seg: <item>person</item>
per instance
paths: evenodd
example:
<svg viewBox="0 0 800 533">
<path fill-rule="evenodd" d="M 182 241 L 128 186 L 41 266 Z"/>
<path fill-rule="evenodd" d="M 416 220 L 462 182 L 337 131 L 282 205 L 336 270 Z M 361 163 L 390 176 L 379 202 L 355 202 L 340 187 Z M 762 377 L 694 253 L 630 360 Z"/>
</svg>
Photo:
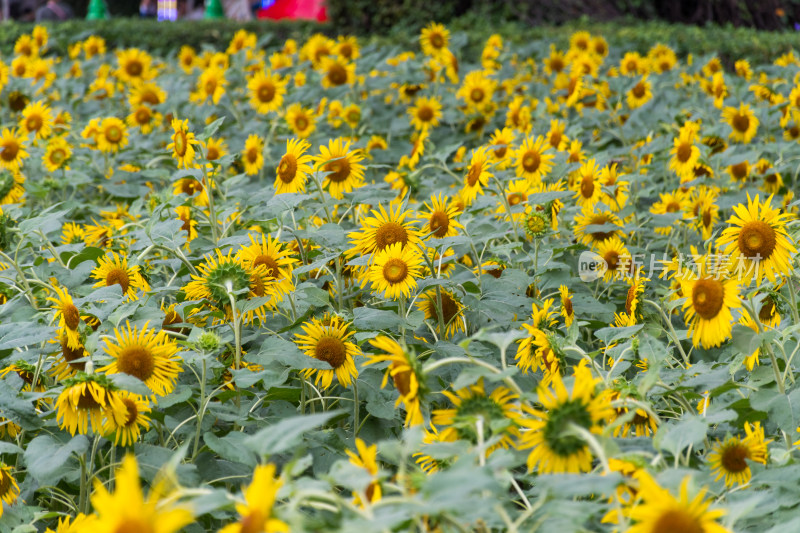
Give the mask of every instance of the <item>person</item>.
<svg viewBox="0 0 800 533">
<path fill-rule="evenodd" d="M 36 11 L 35 19 L 37 22 L 44 21 L 62 21 L 70 19 L 74 17 L 74 13 L 71 7 L 65 2 L 61 0 L 48 0 L 47 3 Z"/>
<path fill-rule="evenodd" d="M 140 17 L 145 18 L 155 18 L 158 12 L 158 8 L 156 0 L 141 0 L 139 9 Z"/>
</svg>

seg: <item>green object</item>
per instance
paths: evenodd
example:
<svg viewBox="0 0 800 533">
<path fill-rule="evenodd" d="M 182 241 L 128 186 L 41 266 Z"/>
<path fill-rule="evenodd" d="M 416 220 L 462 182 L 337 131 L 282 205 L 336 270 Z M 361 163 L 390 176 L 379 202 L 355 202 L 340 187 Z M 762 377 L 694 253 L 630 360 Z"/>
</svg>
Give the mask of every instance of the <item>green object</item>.
<svg viewBox="0 0 800 533">
<path fill-rule="evenodd" d="M 106 6 L 103 0 L 90 0 L 87 10 L 86 20 L 104 20 L 108 18 Z"/>
<path fill-rule="evenodd" d="M 218 19 L 225 18 L 224 11 L 220 0 L 209 0 L 206 5 L 206 8 L 204 18 L 209 19 Z"/>
</svg>

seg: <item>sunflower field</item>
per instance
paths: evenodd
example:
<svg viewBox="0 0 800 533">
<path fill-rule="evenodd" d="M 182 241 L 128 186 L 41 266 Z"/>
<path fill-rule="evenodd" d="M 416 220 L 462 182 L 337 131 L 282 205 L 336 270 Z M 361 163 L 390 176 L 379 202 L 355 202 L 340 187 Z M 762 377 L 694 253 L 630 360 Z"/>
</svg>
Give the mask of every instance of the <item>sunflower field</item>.
<svg viewBox="0 0 800 533">
<path fill-rule="evenodd" d="M 352 37 L 316 35 L 279 42 L 241 30 L 224 50 L 190 48 L 159 57 L 139 48 L 112 49 L 97 35 L 74 41 L 64 57 L 48 51 L 48 30 L 36 26 L 0 64 L 0 530 L 18 533 L 383 532 L 595 531 L 641 533 L 795 532 L 800 530 L 800 317 L 797 243 L 800 239 L 800 56 L 790 52 L 763 64 L 678 54 L 665 42 L 642 54 L 583 30 L 571 35 L 568 49 L 542 39 L 513 45 L 492 34 L 479 55 L 466 53 L 467 35 L 431 22 L 412 49 Z"/>
</svg>

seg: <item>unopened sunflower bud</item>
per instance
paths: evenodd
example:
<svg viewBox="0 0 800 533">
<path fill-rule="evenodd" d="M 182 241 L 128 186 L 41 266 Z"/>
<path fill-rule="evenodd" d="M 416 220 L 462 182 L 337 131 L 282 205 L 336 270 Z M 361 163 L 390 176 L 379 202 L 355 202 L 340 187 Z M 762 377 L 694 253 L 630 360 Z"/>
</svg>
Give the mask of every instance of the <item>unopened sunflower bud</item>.
<svg viewBox="0 0 800 533">
<path fill-rule="evenodd" d="M 212 332 L 203 332 L 199 337 L 196 346 L 199 351 L 207 353 L 213 352 L 217 350 L 221 344 L 222 340 L 219 336 Z"/>
</svg>

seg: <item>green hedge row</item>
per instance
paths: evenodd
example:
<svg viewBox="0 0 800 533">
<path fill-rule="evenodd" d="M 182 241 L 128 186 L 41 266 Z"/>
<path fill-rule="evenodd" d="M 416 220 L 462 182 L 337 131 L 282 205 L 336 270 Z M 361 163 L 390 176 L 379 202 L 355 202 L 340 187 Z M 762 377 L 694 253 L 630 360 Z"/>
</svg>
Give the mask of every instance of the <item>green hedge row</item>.
<svg viewBox="0 0 800 533">
<path fill-rule="evenodd" d="M 766 32 L 746 28 L 690 26 L 628 20 L 599 23 L 581 19 L 562 26 L 541 26 L 529 27 L 514 21 L 486 22 L 486 15 L 474 11 L 452 20 L 447 26 L 454 32 L 466 32 L 471 52 L 478 51 L 490 34 L 499 33 L 510 42 L 524 42 L 537 39 L 548 39 L 562 47 L 566 46 L 572 32 L 583 29 L 604 36 L 610 44 L 644 52 L 655 42 L 670 44 L 681 57 L 691 53 L 698 55 L 716 53 L 728 62 L 743 57 L 755 62 L 771 61 L 779 55 L 793 49 L 800 50 L 800 32 Z M 254 21 L 243 23 L 228 20 L 216 21 L 183 21 L 167 23 L 148 20 L 118 18 L 106 21 L 92 21 L 76 20 L 50 25 L 50 47 L 57 53 L 65 54 L 69 44 L 92 34 L 103 36 L 111 48 L 140 47 L 156 53 L 173 52 L 185 44 L 200 48 L 207 45 L 223 50 L 235 32 L 242 28 L 256 33 L 266 42 L 280 42 L 290 37 L 301 40 L 318 31 L 334 36 L 341 32 L 335 24 L 320 25 L 312 22 L 284 22 Z M 388 33 L 369 37 L 379 42 L 414 48 L 418 40 L 418 27 L 396 28 Z M 21 33 L 31 32 L 31 24 L 0 24 L 0 53 L 7 56 L 12 52 L 14 43 Z"/>
</svg>

